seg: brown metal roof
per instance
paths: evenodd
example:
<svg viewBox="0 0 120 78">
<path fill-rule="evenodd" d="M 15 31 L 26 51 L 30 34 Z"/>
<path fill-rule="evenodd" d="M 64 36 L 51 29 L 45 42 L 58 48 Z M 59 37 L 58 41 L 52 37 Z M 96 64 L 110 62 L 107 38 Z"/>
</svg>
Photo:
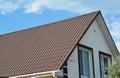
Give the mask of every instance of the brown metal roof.
<svg viewBox="0 0 120 78">
<path fill-rule="evenodd" d="M 69 56 L 76 45 L 88 28 L 93 21 L 99 13 L 99 11 L 95 12 L 87 14 L 73 18 L 65 20 L 58 22 L 53 23 L 42 26 L 37 27 L 24 30 L 11 33 L 3 35 L 0 36 L 0 77 L 7 77 L 21 75 L 33 73 L 44 72 L 46 71 L 59 70 L 62 66 L 65 61 Z"/>
</svg>

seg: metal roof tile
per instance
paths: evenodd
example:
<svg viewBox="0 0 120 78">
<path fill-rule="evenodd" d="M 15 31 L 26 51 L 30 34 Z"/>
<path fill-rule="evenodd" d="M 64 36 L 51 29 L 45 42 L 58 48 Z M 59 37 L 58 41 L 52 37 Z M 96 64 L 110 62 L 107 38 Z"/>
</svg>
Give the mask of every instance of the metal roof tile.
<svg viewBox="0 0 120 78">
<path fill-rule="evenodd" d="M 73 18 L 50 24 L 45 25 L 37 27 L 24 30 L 11 33 L 3 35 L 0 36 L 0 77 L 7 77 L 21 75 L 33 73 L 42 72 L 56 70 L 60 69 L 63 64 L 71 53 L 71 52 L 77 43 L 83 35 L 91 23 L 95 18 L 99 12 L 97 12 L 99 11 L 87 14 Z"/>
</svg>

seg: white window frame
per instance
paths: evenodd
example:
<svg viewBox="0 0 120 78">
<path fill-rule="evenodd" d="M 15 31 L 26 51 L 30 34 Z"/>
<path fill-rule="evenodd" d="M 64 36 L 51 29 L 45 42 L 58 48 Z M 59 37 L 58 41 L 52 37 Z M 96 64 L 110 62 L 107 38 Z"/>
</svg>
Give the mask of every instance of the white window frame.
<svg viewBox="0 0 120 78">
<path fill-rule="evenodd" d="M 79 66 L 80 70 L 79 68 L 80 76 L 82 78 L 94 78 L 94 64 L 93 55 L 92 48 L 87 47 L 82 45 L 82 47 L 80 44 L 79 48 L 79 52 L 78 55 L 79 53 L 78 57 L 79 56 L 78 60 L 79 64 Z M 80 61 L 81 56 L 80 58 L 81 55 L 80 54 L 81 50 L 83 52 L 87 52 L 88 53 L 88 57 L 89 67 L 88 68 L 89 72 L 89 76 L 81 75 L 81 63 L 83 64 L 84 62 L 83 63 Z M 83 70 L 85 69 L 84 67 Z M 82 54 L 83 54 L 83 53 L 82 52 Z M 84 57 L 83 56 L 83 58 L 84 58 Z M 83 62 L 83 59 L 82 60 Z M 83 66 L 84 66 L 85 65 L 83 65 Z M 84 73 L 85 75 L 85 72 Z"/>
</svg>

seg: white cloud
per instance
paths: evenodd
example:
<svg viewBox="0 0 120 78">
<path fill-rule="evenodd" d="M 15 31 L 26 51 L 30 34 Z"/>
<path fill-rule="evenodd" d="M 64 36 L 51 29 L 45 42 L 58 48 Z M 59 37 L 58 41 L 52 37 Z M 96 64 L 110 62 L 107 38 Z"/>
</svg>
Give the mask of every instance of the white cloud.
<svg viewBox="0 0 120 78">
<path fill-rule="evenodd" d="M 20 7 L 15 3 L 11 2 L 4 1 L 6 0 L 0 0 L 0 13 L 3 14 L 4 14 L 14 11 Z"/>
<path fill-rule="evenodd" d="M 12 12 L 18 9 L 22 9 L 21 8 L 23 9 L 25 13 L 42 13 L 42 12 L 44 8 L 44 7 L 52 10 L 64 10 L 73 12 L 78 13 L 84 13 L 97 10 L 101 10 L 105 13 L 120 13 L 120 9 L 119 7 L 120 1 L 118 0 L 115 1 L 111 0 L 107 1 L 109 0 L 96 0 L 92 1 L 80 0 L 0 0 L 0 13 L 3 13 L 1 14 Z"/>
<path fill-rule="evenodd" d="M 109 20 L 112 22 L 108 23 L 108 24 L 111 34 L 117 46 L 119 51 L 120 51 L 120 17 L 114 16 L 110 17 L 109 16 Z"/>
<path fill-rule="evenodd" d="M 105 13 L 120 13 L 120 9 L 119 7 L 120 1 L 118 0 L 115 1 L 111 0 L 107 1 L 109 0 L 104 1 L 106 0 L 96 0 L 92 1 L 80 0 L 29 0 L 29 3 L 28 3 L 24 5 L 26 7 L 24 8 L 26 13 L 42 13 L 42 9 L 44 9 L 44 7 L 48 8 L 52 10 L 64 10 L 73 12 L 78 13 L 87 13 L 91 11 L 100 10 L 101 10 Z"/>
<path fill-rule="evenodd" d="M 91 9 L 85 6 L 81 6 L 80 7 L 81 3 L 75 0 L 35 0 L 33 1 L 32 1 L 28 4 L 25 5 L 25 12 L 28 13 L 40 13 L 43 11 L 41 10 L 45 8 L 43 7 L 45 7 L 52 10 L 64 10 L 73 12 L 77 13 L 86 12 L 89 10 L 90 12 Z"/>
<path fill-rule="evenodd" d="M 112 26 L 111 33 L 112 35 L 119 38 L 120 40 L 120 22 L 119 21 L 115 21 L 111 23 L 111 28 Z"/>
<path fill-rule="evenodd" d="M 119 6 L 120 4 L 120 0 L 93 0 L 95 1 L 87 0 L 0 0 L 0 12 L 1 14 L 5 14 L 16 11 L 18 9 L 23 9 L 24 13 L 39 13 L 41 14 L 44 8 L 47 8 L 51 10 L 63 10 L 72 12 L 81 14 L 82 13 L 86 13 L 97 10 L 101 10 L 104 15 L 112 14 L 112 15 L 116 14 L 120 14 L 120 10 Z M 119 20 L 120 18 L 116 19 L 116 16 L 112 16 L 114 17 L 110 17 L 106 20 L 112 21 L 108 23 L 108 26 L 110 26 L 110 30 L 112 35 L 113 36 L 116 43 L 120 51 L 120 20 Z"/>
</svg>

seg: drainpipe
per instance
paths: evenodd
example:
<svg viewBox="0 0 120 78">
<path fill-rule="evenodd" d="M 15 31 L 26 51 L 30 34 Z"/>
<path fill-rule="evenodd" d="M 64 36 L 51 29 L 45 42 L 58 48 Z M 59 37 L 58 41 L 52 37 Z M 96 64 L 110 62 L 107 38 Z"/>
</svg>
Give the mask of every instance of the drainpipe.
<svg viewBox="0 0 120 78">
<path fill-rule="evenodd" d="M 63 76 L 63 72 L 60 70 L 56 71 L 52 71 L 53 77 L 54 78 L 62 77 Z"/>
<path fill-rule="evenodd" d="M 57 77 L 55 73 L 57 72 L 53 71 L 52 74 L 53 72 L 53 78 L 57 78 Z"/>
</svg>

